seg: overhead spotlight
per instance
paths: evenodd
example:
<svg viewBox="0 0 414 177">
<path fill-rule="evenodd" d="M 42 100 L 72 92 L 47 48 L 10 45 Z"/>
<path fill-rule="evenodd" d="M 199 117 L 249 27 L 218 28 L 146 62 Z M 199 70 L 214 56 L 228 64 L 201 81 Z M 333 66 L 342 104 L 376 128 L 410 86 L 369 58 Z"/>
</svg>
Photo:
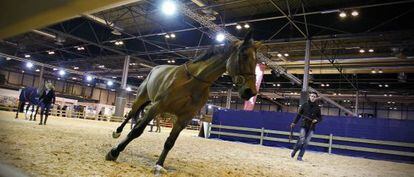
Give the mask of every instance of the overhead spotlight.
<svg viewBox="0 0 414 177">
<path fill-rule="evenodd" d="M 88 81 L 92 81 L 93 79 L 93 77 L 88 75 L 87 77 L 86 75 L 86 80 Z"/>
<path fill-rule="evenodd" d="M 351 13 L 351 15 L 355 17 L 359 15 L 359 12 L 355 10 L 354 9 Z"/>
<path fill-rule="evenodd" d="M 6 57 L 7 62 L 8 61 L 12 59 L 10 57 Z"/>
<path fill-rule="evenodd" d="M 390 86 L 387 84 L 385 84 L 384 87 L 388 88 Z"/>
<path fill-rule="evenodd" d="M 75 70 L 78 70 L 80 68 L 76 66 L 72 68 Z"/>
<path fill-rule="evenodd" d="M 63 76 L 67 73 L 63 70 L 60 70 L 59 73 L 60 76 Z"/>
<path fill-rule="evenodd" d="M 290 55 L 287 53 L 285 53 L 284 56 L 287 57 Z"/>
<path fill-rule="evenodd" d="M 177 9 L 176 3 L 172 0 L 164 0 L 164 2 L 162 4 L 161 9 L 163 13 L 170 16 L 171 15 L 175 14 L 175 13 Z"/>
<path fill-rule="evenodd" d="M 282 57 L 283 55 L 279 53 L 277 55 L 278 57 Z"/>
<path fill-rule="evenodd" d="M 243 27 L 239 24 L 237 24 L 236 27 L 237 30 L 241 30 L 242 28 Z"/>
<path fill-rule="evenodd" d="M 61 80 L 60 76 L 59 78 L 58 76 L 57 80 Z"/>
<path fill-rule="evenodd" d="M 385 94 L 383 95 L 386 97 L 389 95 Z"/>
<path fill-rule="evenodd" d="M 112 81 L 108 81 L 107 84 L 108 86 L 112 86 L 113 84 L 113 82 Z"/>
<path fill-rule="evenodd" d="M 40 72 L 40 69 L 37 69 L 34 71 L 39 72 Z"/>
<path fill-rule="evenodd" d="M 22 69 L 22 73 L 25 73 L 24 69 L 23 71 Z"/>
<path fill-rule="evenodd" d="M 341 93 L 338 93 L 339 96 L 341 96 Z"/>
<path fill-rule="evenodd" d="M 336 94 L 338 93 L 333 93 L 334 96 L 338 95 Z"/>
<path fill-rule="evenodd" d="M 75 48 L 79 51 L 85 50 L 85 48 L 81 46 L 75 46 Z"/>
<path fill-rule="evenodd" d="M 171 63 L 175 63 L 175 60 L 171 60 Z"/>
<path fill-rule="evenodd" d="M 324 85 L 327 87 L 328 87 L 331 85 L 329 84 Z"/>
<path fill-rule="evenodd" d="M 171 35 L 167 34 L 166 33 L 165 38 L 169 39 L 167 38 L 170 38 L 170 36 Z"/>
<path fill-rule="evenodd" d="M 373 53 L 374 51 L 374 49 L 369 49 L 368 52 Z"/>
<path fill-rule="evenodd" d="M 344 12 L 340 12 L 339 15 L 342 19 L 343 18 L 347 17 L 347 14 Z"/>
<path fill-rule="evenodd" d="M 58 69 L 57 68 L 53 68 L 53 71 L 57 71 Z"/>
<path fill-rule="evenodd" d="M 225 39 L 225 35 L 222 33 L 218 33 L 216 36 L 216 41 L 221 42 L 223 42 Z"/>
<path fill-rule="evenodd" d="M 248 29 L 249 27 L 250 29 L 250 25 L 246 23 L 244 26 L 244 28 Z"/>
<path fill-rule="evenodd" d="M 77 80 L 77 78 L 76 77 L 72 77 L 72 80 Z"/>
<path fill-rule="evenodd" d="M 392 94 L 387 95 L 390 97 L 392 97 Z"/>
<path fill-rule="evenodd" d="M 382 69 L 380 69 L 379 68 L 378 73 L 383 73 Z"/>
<path fill-rule="evenodd" d="M 280 87 L 282 85 L 278 83 L 277 86 L 278 87 Z"/>
<path fill-rule="evenodd" d="M 324 85 L 322 82 L 321 87 L 325 87 L 325 83 Z"/>
<path fill-rule="evenodd" d="M 99 65 L 98 68 L 105 68 L 105 65 Z"/>
<path fill-rule="evenodd" d="M 25 54 L 24 57 L 26 58 L 30 58 L 32 56 L 28 54 Z"/>
<path fill-rule="evenodd" d="M 375 69 L 371 69 L 371 73 L 375 74 L 376 72 L 376 70 Z"/>
<path fill-rule="evenodd" d="M 51 55 L 55 54 L 55 52 L 53 51 L 47 51 L 48 54 Z"/>
<path fill-rule="evenodd" d="M 32 68 L 33 67 L 33 63 L 29 62 L 27 62 L 26 65 L 27 68 Z"/>
<path fill-rule="evenodd" d="M 175 38 L 177 36 L 173 33 L 171 34 L 170 35 L 171 38 Z"/>
<path fill-rule="evenodd" d="M 383 87 L 383 85 L 381 84 L 377 85 L 380 87 Z"/>
<path fill-rule="evenodd" d="M 118 45 L 123 45 L 124 44 L 123 41 L 115 41 L 115 45 L 120 46 Z"/>
<path fill-rule="evenodd" d="M 360 49 L 359 52 L 360 53 L 365 53 L 365 50 L 364 49 Z"/>
<path fill-rule="evenodd" d="M 275 84 L 271 84 L 275 87 L 277 85 Z"/>
<path fill-rule="evenodd" d="M 132 89 L 131 87 L 127 87 L 126 90 L 127 91 L 129 92 L 133 90 Z"/>
</svg>

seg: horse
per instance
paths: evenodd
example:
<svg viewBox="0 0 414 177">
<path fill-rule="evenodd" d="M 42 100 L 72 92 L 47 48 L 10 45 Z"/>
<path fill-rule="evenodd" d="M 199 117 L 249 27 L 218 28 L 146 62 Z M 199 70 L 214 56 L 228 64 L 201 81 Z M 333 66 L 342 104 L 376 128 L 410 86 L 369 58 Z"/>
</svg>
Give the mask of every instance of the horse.
<svg viewBox="0 0 414 177">
<path fill-rule="evenodd" d="M 27 88 L 23 88 L 19 95 L 18 108 L 16 112 L 16 116 L 15 119 L 18 119 L 18 116 L 19 112 L 23 112 L 26 102 L 28 103 L 28 107 L 27 105 L 25 115 L 26 118 L 29 108 L 32 107 L 32 109 L 29 120 L 32 120 L 33 112 L 34 112 L 34 108 L 36 105 L 36 111 L 34 115 L 34 122 L 36 119 L 36 115 L 39 108 L 38 104 L 39 102 L 39 96 L 38 89 L 34 87 L 25 87 Z"/>
<path fill-rule="evenodd" d="M 148 105 L 148 110 L 145 114 L 137 123 L 124 139 L 120 141 L 117 145 L 109 150 L 105 157 L 106 161 L 116 161 L 120 154 L 130 142 L 141 135 L 149 122 L 161 113 L 168 113 L 173 114 L 177 117 L 173 124 L 173 127 L 164 145 L 164 147 L 154 167 L 154 172 L 158 174 L 163 171 L 166 171 L 163 166 L 167 155 L 174 145 L 176 140 L 181 132 L 207 101 L 209 94 L 209 88 L 223 73 L 227 72 L 239 93 L 239 97 L 246 100 L 257 94 L 255 69 L 257 62 L 256 55 L 256 51 L 260 44 L 253 41 L 251 31 L 246 36 L 243 41 L 233 42 L 224 46 L 216 46 L 212 45 L 210 49 L 194 60 L 178 66 L 170 65 L 162 65 L 154 67 L 146 78 L 137 89 L 137 97 L 132 106 L 132 109 L 122 124 L 125 125 L 130 118 L 134 118 Z M 119 127 L 115 133 L 120 133 L 123 129 Z"/>
</svg>

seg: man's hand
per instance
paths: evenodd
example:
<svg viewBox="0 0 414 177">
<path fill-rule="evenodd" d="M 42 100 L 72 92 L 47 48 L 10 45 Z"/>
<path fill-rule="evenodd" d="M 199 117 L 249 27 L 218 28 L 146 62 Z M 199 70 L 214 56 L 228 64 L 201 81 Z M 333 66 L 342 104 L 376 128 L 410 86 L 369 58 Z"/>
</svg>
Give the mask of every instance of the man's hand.
<svg viewBox="0 0 414 177">
<path fill-rule="evenodd" d="M 313 123 L 317 123 L 319 121 L 317 119 L 313 119 L 312 122 Z"/>
<path fill-rule="evenodd" d="M 296 127 L 295 126 L 295 123 L 291 123 L 290 126 L 292 128 Z"/>
</svg>

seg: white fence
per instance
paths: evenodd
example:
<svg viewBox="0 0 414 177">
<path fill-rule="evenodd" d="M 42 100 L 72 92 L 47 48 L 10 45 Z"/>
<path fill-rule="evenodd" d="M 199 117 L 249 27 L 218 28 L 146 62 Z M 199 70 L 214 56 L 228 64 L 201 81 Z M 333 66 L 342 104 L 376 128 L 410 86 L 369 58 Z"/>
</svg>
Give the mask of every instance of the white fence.
<svg viewBox="0 0 414 177">
<path fill-rule="evenodd" d="M 366 139 L 345 137 L 335 136 L 333 134 L 327 135 L 322 135 L 314 134 L 313 138 L 323 139 L 327 140 L 327 143 L 319 142 L 310 142 L 310 145 L 315 146 L 328 148 L 329 155 L 332 151 L 332 149 L 339 149 L 357 151 L 377 153 L 386 154 L 397 155 L 410 157 L 414 157 L 414 152 L 392 150 L 373 148 L 335 144 L 337 141 L 369 144 L 382 145 L 393 146 L 397 147 L 414 148 L 414 143 L 397 142 L 391 141 L 386 141 Z M 283 131 L 270 130 L 262 128 L 260 129 L 254 128 L 238 127 L 232 126 L 216 125 L 212 124 L 210 128 L 207 128 L 209 131 L 206 135 L 215 134 L 220 138 L 220 136 L 228 136 L 255 139 L 259 140 L 259 144 L 262 145 L 264 140 L 271 141 L 289 143 L 289 139 L 288 138 L 284 138 L 268 137 L 269 134 L 282 135 L 289 136 L 291 132 Z M 227 132 L 223 132 L 222 129 L 244 131 L 251 132 L 260 133 L 260 135 L 256 135 L 237 133 Z M 299 136 L 299 133 L 294 133 L 293 136 Z M 292 140 L 290 143 L 296 143 L 296 140 Z M 210 129 L 214 128 L 219 129 L 214 131 Z"/>
</svg>

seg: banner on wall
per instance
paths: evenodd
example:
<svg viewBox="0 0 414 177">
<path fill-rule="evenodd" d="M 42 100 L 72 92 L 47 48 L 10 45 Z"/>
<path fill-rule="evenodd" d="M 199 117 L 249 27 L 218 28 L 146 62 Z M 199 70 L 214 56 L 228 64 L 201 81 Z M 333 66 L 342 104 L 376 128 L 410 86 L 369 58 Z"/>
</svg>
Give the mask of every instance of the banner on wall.
<svg viewBox="0 0 414 177">
<path fill-rule="evenodd" d="M 262 79 L 263 79 L 264 71 L 266 66 L 263 64 L 257 64 L 256 67 L 255 71 L 256 77 L 256 87 L 258 93 L 260 88 L 260 87 Z M 255 96 L 246 101 L 245 100 L 244 106 L 244 110 L 253 110 L 256 100 L 257 96 Z"/>
</svg>

